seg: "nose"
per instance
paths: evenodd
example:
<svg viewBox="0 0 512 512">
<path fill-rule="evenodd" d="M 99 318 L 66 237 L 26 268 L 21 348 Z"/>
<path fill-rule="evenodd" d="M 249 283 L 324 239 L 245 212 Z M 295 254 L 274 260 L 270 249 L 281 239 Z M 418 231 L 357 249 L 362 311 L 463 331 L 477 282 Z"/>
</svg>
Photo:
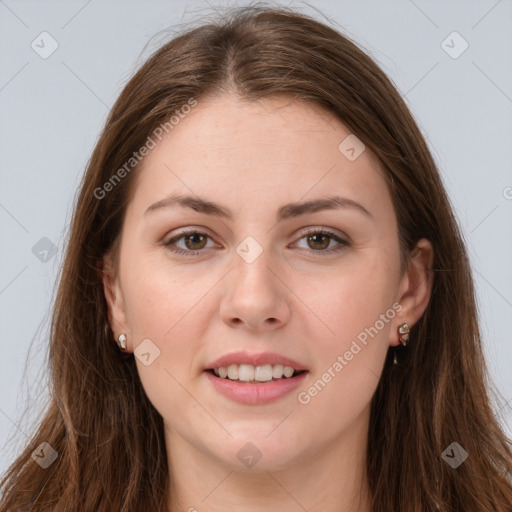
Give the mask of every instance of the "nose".
<svg viewBox="0 0 512 512">
<path fill-rule="evenodd" d="M 285 325 L 290 319 L 290 293 L 277 269 L 271 267 L 273 263 L 268 255 L 270 251 L 264 250 L 256 260 L 249 263 L 235 253 L 233 267 L 224 280 L 224 288 L 220 308 L 221 319 L 230 326 L 239 328 L 244 326 L 250 330 L 268 331 L 277 329 Z"/>
</svg>

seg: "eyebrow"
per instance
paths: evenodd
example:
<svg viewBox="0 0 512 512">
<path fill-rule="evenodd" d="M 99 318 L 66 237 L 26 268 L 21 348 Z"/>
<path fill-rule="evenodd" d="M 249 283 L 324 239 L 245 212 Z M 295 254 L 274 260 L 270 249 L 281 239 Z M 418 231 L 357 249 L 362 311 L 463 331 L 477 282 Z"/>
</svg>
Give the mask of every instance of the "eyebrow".
<svg viewBox="0 0 512 512">
<path fill-rule="evenodd" d="M 356 210 L 373 219 L 372 214 L 361 204 L 351 199 L 338 196 L 328 196 L 324 198 L 320 198 L 304 202 L 289 203 L 280 207 L 277 212 L 276 220 L 279 221 L 323 210 L 331 210 L 343 208 L 351 208 Z M 157 211 L 177 206 L 188 208 L 200 213 L 216 216 L 232 220 L 234 216 L 232 212 L 226 207 L 199 197 L 195 197 L 186 195 L 171 195 L 149 206 L 145 211 L 144 216 Z"/>
</svg>

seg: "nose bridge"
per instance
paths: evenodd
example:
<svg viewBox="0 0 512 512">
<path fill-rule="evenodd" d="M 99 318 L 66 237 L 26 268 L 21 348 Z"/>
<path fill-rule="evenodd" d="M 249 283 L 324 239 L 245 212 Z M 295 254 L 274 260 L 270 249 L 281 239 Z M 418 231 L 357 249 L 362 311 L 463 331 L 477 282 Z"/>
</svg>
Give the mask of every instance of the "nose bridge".
<svg viewBox="0 0 512 512">
<path fill-rule="evenodd" d="M 288 314 L 285 296 L 286 289 L 276 276 L 278 273 L 271 249 L 265 248 L 253 237 L 246 237 L 236 248 L 236 253 L 233 258 L 233 269 L 227 281 L 227 288 L 223 294 L 221 314 L 226 322 L 237 322 L 241 321 L 250 326 L 260 326 L 270 319 L 270 323 L 275 324 L 287 321 Z"/>
<path fill-rule="evenodd" d="M 234 255 L 234 275 L 232 278 L 235 285 L 239 284 L 241 289 L 254 294 L 276 294 L 275 271 L 269 270 L 277 265 L 272 257 L 272 252 L 269 246 L 265 247 L 253 237 L 249 236 L 240 243 L 236 248 L 236 255 Z"/>
</svg>

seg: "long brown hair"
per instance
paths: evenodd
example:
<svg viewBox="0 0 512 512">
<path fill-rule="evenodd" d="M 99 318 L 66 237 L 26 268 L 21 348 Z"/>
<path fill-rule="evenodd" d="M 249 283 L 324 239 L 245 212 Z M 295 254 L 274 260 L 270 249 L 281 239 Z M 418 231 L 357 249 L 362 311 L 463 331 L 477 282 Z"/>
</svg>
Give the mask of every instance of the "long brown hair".
<svg viewBox="0 0 512 512">
<path fill-rule="evenodd" d="M 89 162 L 77 196 L 52 319 L 49 349 L 50 403 L 33 437 L 2 479 L 1 511 L 77 511 L 81 512 L 167 510 L 170 478 L 161 416 L 150 403 L 141 385 L 133 356 L 121 360 L 109 326 L 101 276 L 101 260 L 110 250 L 115 256 L 126 205 L 132 195 L 136 164 L 100 198 L 98 192 L 164 122 L 192 98 L 199 102 L 211 95 L 231 91 L 250 101 L 280 94 L 314 103 L 331 111 L 377 155 L 387 176 L 398 223 L 401 255 L 405 262 L 420 237 L 430 240 L 434 249 L 434 284 L 428 308 L 410 333 L 410 343 L 398 353 L 400 363 L 394 367 L 390 350 L 371 407 L 367 468 L 373 512 L 467 511 L 482 512 L 512 510 L 512 443 L 505 435 L 491 405 L 490 392 L 495 393 L 483 358 L 472 277 L 466 249 L 442 181 L 426 143 L 406 104 L 382 70 L 349 38 L 310 17 L 287 8 L 258 5 L 234 9 L 176 36 L 152 55 L 127 84 L 112 109 Z M 468 458 L 455 470 L 441 455 L 455 441 L 468 453 Z M 57 452 L 57 459 L 45 470 L 30 455 L 45 442 Z"/>
</svg>

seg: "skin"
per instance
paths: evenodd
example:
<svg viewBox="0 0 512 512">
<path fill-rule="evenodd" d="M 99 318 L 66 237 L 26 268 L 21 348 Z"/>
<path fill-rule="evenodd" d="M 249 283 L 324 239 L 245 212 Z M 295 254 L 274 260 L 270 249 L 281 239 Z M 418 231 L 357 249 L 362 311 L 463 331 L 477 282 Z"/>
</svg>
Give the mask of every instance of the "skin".
<svg viewBox="0 0 512 512">
<path fill-rule="evenodd" d="M 423 238 L 413 252 L 407 271 L 400 273 L 397 221 L 379 162 L 368 148 L 354 161 L 349 161 L 337 147 L 352 132 L 328 112 L 304 102 L 278 97 L 251 103 L 229 93 L 202 101 L 145 158 L 123 223 L 118 274 L 105 257 L 104 289 L 114 334 L 126 333 L 128 350 L 133 352 L 142 341 L 149 338 L 161 353 L 148 367 L 136 357 L 138 372 L 147 395 L 164 420 L 171 477 L 170 511 L 309 511 L 314 512 L 369 511 L 369 497 L 364 470 L 371 398 L 375 392 L 389 347 L 399 344 L 397 329 L 404 322 L 414 326 L 426 308 L 432 288 L 431 268 L 434 250 Z M 217 393 L 202 371 L 213 360 L 236 349 L 253 352 L 274 351 L 303 363 L 310 372 L 299 389 L 267 405 L 241 405 Z M 386 324 L 308 404 L 301 404 L 296 395 L 312 386 L 363 331 L 389 310 L 396 301 L 403 308 Z M 275 223 L 275 214 L 281 205 L 335 194 L 358 201 L 373 215 L 369 218 L 354 208 L 324 210 Z M 178 206 L 143 215 L 149 206 L 173 193 L 197 195 L 225 206 L 234 212 L 232 221 Z M 164 244 L 188 226 L 207 233 L 208 239 L 184 237 L 173 244 L 184 251 L 204 251 L 197 255 L 176 255 Z M 249 265 L 235 250 L 248 235 L 254 238 L 264 251 Z M 263 454 L 252 468 L 243 466 L 236 454 L 249 440 Z M 304 229 L 325 228 L 351 243 L 342 247 L 334 238 L 308 240 Z M 325 253 L 339 246 L 341 251 Z"/>
</svg>

